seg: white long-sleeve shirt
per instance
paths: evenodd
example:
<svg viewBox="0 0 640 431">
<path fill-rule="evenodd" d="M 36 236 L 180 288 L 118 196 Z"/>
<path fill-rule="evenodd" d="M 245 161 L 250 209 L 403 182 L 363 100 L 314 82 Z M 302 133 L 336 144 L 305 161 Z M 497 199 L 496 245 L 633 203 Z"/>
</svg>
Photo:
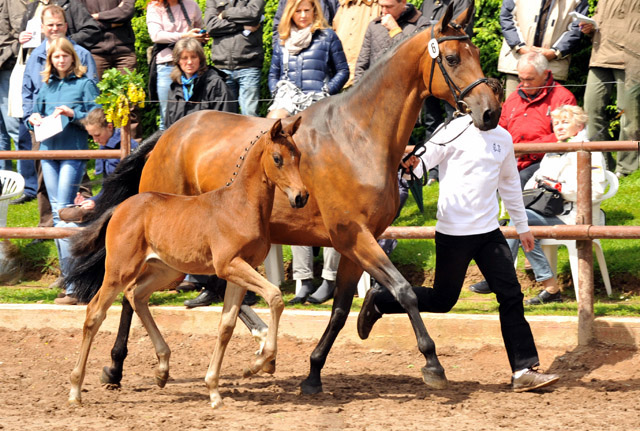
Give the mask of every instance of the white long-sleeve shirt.
<svg viewBox="0 0 640 431">
<path fill-rule="evenodd" d="M 529 231 L 523 200 L 511 135 L 503 128 L 499 126 L 492 130 L 482 131 L 474 126 L 470 116 L 466 115 L 453 120 L 426 143 L 424 153 L 420 157 L 428 169 L 439 165 L 440 186 L 437 213 L 436 231 L 449 235 L 460 236 L 486 233 L 498 228 L 499 205 L 496 195 L 498 191 L 519 234 Z M 415 173 L 420 176 L 422 170 L 418 168 Z"/>
</svg>

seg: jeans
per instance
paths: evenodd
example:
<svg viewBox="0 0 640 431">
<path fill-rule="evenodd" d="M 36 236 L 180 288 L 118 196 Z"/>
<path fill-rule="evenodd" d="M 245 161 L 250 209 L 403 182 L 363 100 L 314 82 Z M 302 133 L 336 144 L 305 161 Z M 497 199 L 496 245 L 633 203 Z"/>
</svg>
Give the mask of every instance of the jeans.
<svg viewBox="0 0 640 431">
<path fill-rule="evenodd" d="M 172 65 L 168 63 L 164 63 L 162 64 L 157 64 L 156 68 L 157 72 L 157 91 L 160 104 L 160 130 L 165 130 L 165 123 L 166 113 L 171 82 L 170 74 L 173 69 Z"/>
<path fill-rule="evenodd" d="M 38 178 L 36 168 L 35 160 L 17 160 L 17 171 L 23 176 L 25 183 L 24 194 L 27 196 L 36 196 L 38 189 Z M 18 150 L 28 151 L 32 150 L 32 143 L 31 136 L 26 126 L 23 121 L 20 121 L 19 128 L 19 137 L 16 146 Z"/>
<path fill-rule="evenodd" d="M 53 222 L 55 227 L 63 227 L 70 225 L 60 220 L 58 213 L 59 209 L 72 205 L 85 171 L 86 165 L 86 161 L 82 160 L 42 160 L 41 163 L 44 180 L 47 190 L 53 213 Z M 68 239 L 55 239 L 59 259 L 61 274 L 65 276 L 71 260 L 71 256 Z M 73 286 L 67 288 L 67 294 L 73 293 Z"/>
<path fill-rule="evenodd" d="M 11 70 L 2 70 L 0 73 L 0 151 L 11 151 L 11 138 L 16 146 L 18 141 L 19 121 L 20 119 L 8 116 L 8 101 L 9 85 Z M 0 160 L 0 169 L 7 170 L 12 170 L 12 164 L 11 160 Z"/>
<path fill-rule="evenodd" d="M 520 370 L 538 365 L 539 360 L 530 327 L 524 316 L 523 295 L 513 265 L 513 261 L 505 239 L 500 229 L 482 234 L 457 236 L 448 235 L 437 232 L 435 237 L 436 253 L 436 268 L 433 288 L 413 287 L 413 291 L 417 297 L 419 312 L 447 313 L 457 303 L 469 264 L 473 258 L 499 301 L 499 316 L 502 335 L 512 371 Z M 405 313 L 404 309 L 395 299 L 389 290 L 384 288 L 375 291 L 374 305 L 382 313 Z"/>
<path fill-rule="evenodd" d="M 231 99 L 238 100 L 242 115 L 258 116 L 258 108 L 260 96 L 260 82 L 261 72 L 259 68 L 244 68 L 246 69 L 229 70 L 221 69 L 228 75 L 226 82 L 231 94 Z"/>
<path fill-rule="evenodd" d="M 313 251 L 311 246 L 291 246 L 292 256 L 292 267 L 294 280 L 298 280 L 313 279 Z M 337 270 L 340 258 L 340 254 L 334 249 L 330 247 L 324 247 L 323 252 L 324 264 L 323 262 L 322 278 L 331 281 L 336 281 Z"/>
<path fill-rule="evenodd" d="M 554 274 L 545 255 L 544 254 L 538 240 L 535 240 L 535 244 L 534 249 L 530 252 L 524 252 L 531 265 L 533 271 L 537 282 L 545 281 L 554 277 Z M 556 216 L 546 217 L 530 209 L 526 209 L 529 226 L 543 226 L 562 225 L 566 224 Z M 519 239 L 508 239 L 507 242 L 511 251 L 514 262 L 516 257 L 521 243 Z"/>
</svg>

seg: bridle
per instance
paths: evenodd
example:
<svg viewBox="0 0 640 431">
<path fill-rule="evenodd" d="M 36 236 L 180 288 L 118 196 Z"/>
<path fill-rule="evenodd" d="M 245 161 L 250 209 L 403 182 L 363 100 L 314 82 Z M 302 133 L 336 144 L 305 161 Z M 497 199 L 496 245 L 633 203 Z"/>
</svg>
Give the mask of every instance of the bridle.
<svg viewBox="0 0 640 431">
<path fill-rule="evenodd" d="M 470 36 L 466 34 L 454 36 L 444 36 L 437 39 L 435 37 L 434 26 L 431 26 L 431 40 L 428 47 L 429 53 L 435 61 L 431 61 L 431 67 L 429 83 L 429 93 L 432 94 L 432 84 L 436 62 L 455 100 L 457 113 L 467 113 L 469 110 L 468 105 L 464 102 L 464 98 L 470 93 L 472 89 L 482 83 L 487 83 L 488 79 L 486 77 L 480 78 L 475 81 L 462 90 L 453 82 L 442 63 L 442 56 L 439 48 L 439 44 L 446 41 L 455 40 L 469 40 Z M 461 25 L 454 23 L 449 24 L 456 30 L 462 29 Z"/>
</svg>

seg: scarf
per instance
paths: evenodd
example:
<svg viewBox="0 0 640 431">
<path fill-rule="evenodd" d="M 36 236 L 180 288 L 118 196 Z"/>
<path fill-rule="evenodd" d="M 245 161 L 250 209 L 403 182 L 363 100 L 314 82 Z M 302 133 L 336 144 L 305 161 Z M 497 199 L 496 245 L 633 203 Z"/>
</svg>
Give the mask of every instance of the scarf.
<svg viewBox="0 0 640 431">
<path fill-rule="evenodd" d="M 183 75 L 181 75 L 181 77 L 183 92 L 185 101 L 189 101 L 193 94 L 194 82 L 198 75 L 194 74 L 191 78 L 187 78 Z"/>
<path fill-rule="evenodd" d="M 311 25 L 308 26 L 302 29 L 298 29 L 295 25 L 292 25 L 290 35 L 285 42 L 284 46 L 292 55 L 296 55 L 309 46 L 312 40 Z"/>
</svg>

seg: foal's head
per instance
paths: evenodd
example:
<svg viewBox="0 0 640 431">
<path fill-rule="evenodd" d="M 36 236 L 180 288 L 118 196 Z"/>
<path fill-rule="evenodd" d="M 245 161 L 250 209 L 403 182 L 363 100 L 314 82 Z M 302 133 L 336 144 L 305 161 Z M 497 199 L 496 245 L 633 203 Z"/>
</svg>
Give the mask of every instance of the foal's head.
<svg viewBox="0 0 640 431">
<path fill-rule="evenodd" d="M 276 121 L 270 130 L 262 139 L 267 139 L 263 152 L 262 159 L 262 165 L 268 179 L 272 182 L 286 194 L 289 200 L 290 204 L 293 208 L 303 208 L 307 202 L 309 194 L 301 179 L 299 168 L 300 157 L 300 153 L 294 141 L 292 136 L 298 128 L 301 120 L 299 116 L 293 123 L 283 129 L 280 118 Z"/>
</svg>

